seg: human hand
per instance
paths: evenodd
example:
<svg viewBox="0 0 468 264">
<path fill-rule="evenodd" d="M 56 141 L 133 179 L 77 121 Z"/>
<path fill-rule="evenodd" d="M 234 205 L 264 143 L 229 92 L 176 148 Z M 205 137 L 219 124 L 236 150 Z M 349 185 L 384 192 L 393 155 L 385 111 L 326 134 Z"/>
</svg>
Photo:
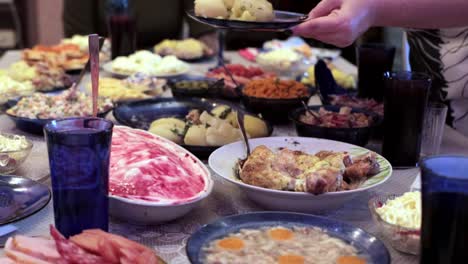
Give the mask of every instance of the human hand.
<svg viewBox="0 0 468 264">
<path fill-rule="evenodd" d="M 374 5 L 375 0 L 322 0 L 309 14 L 309 20 L 293 28 L 294 34 L 309 38 L 313 38 L 340 47 L 350 46 L 360 35 L 373 25 L 375 16 Z"/>
</svg>

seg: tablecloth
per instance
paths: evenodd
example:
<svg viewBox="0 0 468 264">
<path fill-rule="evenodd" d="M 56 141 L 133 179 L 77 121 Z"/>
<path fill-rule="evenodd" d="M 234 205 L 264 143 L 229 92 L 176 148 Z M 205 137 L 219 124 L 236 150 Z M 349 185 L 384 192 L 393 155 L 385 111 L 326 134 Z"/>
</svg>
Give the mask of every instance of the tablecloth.
<svg viewBox="0 0 468 264">
<path fill-rule="evenodd" d="M 197 208 L 181 219 L 163 224 L 141 226 L 111 218 L 110 225 L 110 231 L 146 245 L 152 248 L 165 260 L 169 263 L 177 264 L 189 263 L 185 253 L 185 245 L 190 235 L 202 226 L 224 216 L 263 210 L 247 198 L 237 186 L 222 180 L 216 173 L 211 173 L 215 183 L 213 193 Z M 403 170 L 395 170 L 392 176 L 386 183 L 372 191 L 358 195 L 352 200 L 336 211 L 325 213 L 325 216 L 342 221 L 361 228 L 370 233 L 382 239 L 377 227 L 372 220 L 367 203 L 370 197 L 377 194 L 389 194 L 407 192 L 419 171 L 418 168 Z M 34 142 L 34 147 L 30 156 L 27 160 L 15 174 L 46 182 L 50 181 L 48 177 L 48 162 L 45 142 L 42 137 L 26 134 Z M 49 226 L 53 221 L 53 208 L 51 202 L 44 209 L 32 216 L 14 224 L 19 228 L 18 233 L 29 235 L 47 235 Z M 453 154 L 468 154 L 468 139 L 452 129 L 447 127 L 445 131 L 441 152 Z M 392 263 L 418 263 L 417 257 L 396 252 L 387 241 L 383 240 L 391 253 Z M 15 128 L 14 123 L 4 115 L 0 115 L 0 131 L 19 134 L 25 134 Z M 20 58 L 20 53 L 16 51 L 9 51 L 0 61 L 0 68 L 5 67 Z M 296 134 L 292 126 L 275 127 L 274 135 L 281 136 L 295 136 Z M 192 72 L 202 74 L 208 68 L 214 66 L 215 61 L 198 64 L 191 64 Z M 338 58 L 335 64 L 346 71 L 355 73 L 355 67 L 341 58 Z M 227 52 L 227 56 L 234 62 L 243 62 L 237 54 Z M 371 149 L 379 148 L 379 142 L 371 142 Z M 108 118 L 112 118 L 111 114 Z"/>
</svg>

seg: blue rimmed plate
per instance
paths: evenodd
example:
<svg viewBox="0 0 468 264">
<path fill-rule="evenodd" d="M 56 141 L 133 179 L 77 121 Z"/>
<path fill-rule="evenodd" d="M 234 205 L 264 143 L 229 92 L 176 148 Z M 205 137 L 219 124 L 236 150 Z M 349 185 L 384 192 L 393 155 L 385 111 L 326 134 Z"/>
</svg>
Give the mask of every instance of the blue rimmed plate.
<svg viewBox="0 0 468 264">
<path fill-rule="evenodd" d="M 257 212 L 226 217 L 220 219 L 210 224 L 204 226 L 194 233 L 188 241 L 186 249 L 189 260 L 194 264 L 200 264 L 204 263 L 205 255 L 203 249 L 212 241 L 224 237 L 241 229 L 256 229 L 275 226 L 292 227 L 318 227 L 329 235 L 336 238 L 343 240 L 355 247 L 358 251 L 359 255 L 365 256 L 372 264 L 389 264 L 391 259 L 388 250 L 380 240 L 361 229 L 339 221 L 323 217 L 306 214 L 279 212 Z"/>
</svg>

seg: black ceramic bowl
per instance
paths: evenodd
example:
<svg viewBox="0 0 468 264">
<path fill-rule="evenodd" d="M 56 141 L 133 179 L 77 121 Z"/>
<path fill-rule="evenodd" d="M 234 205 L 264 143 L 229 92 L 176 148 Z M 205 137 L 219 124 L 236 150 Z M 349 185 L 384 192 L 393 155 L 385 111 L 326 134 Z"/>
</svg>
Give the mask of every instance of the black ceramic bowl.
<svg viewBox="0 0 468 264">
<path fill-rule="evenodd" d="M 207 97 L 209 98 L 218 96 L 224 87 L 224 81 L 212 78 L 208 78 L 203 76 L 182 76 L 184 77 L 174 78 L 167 81 L 166 87 L 170 88 L 174 97 L 178 98 Z"/>
<path fill-rule="evenodd" d="M 290 119 L 294 122 L 298 136 L 321 138 L 339 141 L 361 146 L 365 146 L 368 142 L 372 134 L 373 129 L 382 122 L 381 118 L 375 114 L 361 109 L 353 108 L 351 113 L 363 113 L 372 118 L 372 123 L 369 127 L 351 128 L 330 128 L 307 124 L 299 120 L 299 117 L 305 113 L 304 107 L 300 107 L 290 112 L 289 115 Z M 322 107 L 329 111 L 339 112 L 340 106 L 309 106 L 308 108 L 313 111 L 317 111 Z"/>
<path fill-rule="evenodd" d="M 39 135 L 43 135 L 43 128 L 46 124 L 55 119 L 34 119 L 22 117 L 15 116 L 7 113 L 10 119 L 14 121 L 18 129 L 28 133 Z M 112 110 L 110 109 L 106 111 L 98 114 L 98 117 L 105 118 L 107 114 Z"/>
<path fill-rule="evenodd" d="M 17 116 L 7 113 L 5 114 L 14 122 L 15 122 L 17 128 L 25 132 L 40 135 L 44 134 L 43 133 L 43 127 L 49 122 L 54 119 L 38 119 L 40 118 L 34 119 Z M 8 109 L 12 107 L 17 104 L 20 99 L 15 99 L 17 100 L 9 100 L 6 105 Z M 98 113 L 98 117 L 105 118 L 106 116 L 112 109 L 108 109 L 108 110 L 104 112 Z"/>
<path fill-rule="evenodd" d="M 160 118 L 173 117 L 184 119 L 191 109 L 196 109 L 210 111 L 214 108 L 220 105 L 225 105 L 237 110 L 238 111 L 242 111 L 246 114 L 253 114 L 241 109 L 235 104 L 226 101 L 220 100 L 200 98 L 154 98 L 156 99 L 151 99 L 126 103 L 120 105 L 114 108 L 113 113 L 115 118 L 120 124 L 134 128 L 148 130 L 153 121 Z M 198 146 L 181 144 L 181 146 L 185 148 L 199 158 L 203 160 L 207 159 L 211 153 L 220 146 Z M 267 122 L 265 122 L 268 128 L 268 137 L 273 133 L 273 127 Z"/>
<path fill-rule="evenodd" d="M 314 87 L 309 86 L 309 96 L 305 97 L 289 99 L 275 99 L 254 97 L 246 95 L 241 91 L 240 92 L 241 101 L 247 110 L 252 112 L 261 114 L 264 119 L 269 121 L 275 124 L 280 124 L 289 122 L 288 113 L 293 110 L 297 108 L 302 106 L 302 102 L 307 103 L 309 99 L 316 91 Z"/>
</svg>

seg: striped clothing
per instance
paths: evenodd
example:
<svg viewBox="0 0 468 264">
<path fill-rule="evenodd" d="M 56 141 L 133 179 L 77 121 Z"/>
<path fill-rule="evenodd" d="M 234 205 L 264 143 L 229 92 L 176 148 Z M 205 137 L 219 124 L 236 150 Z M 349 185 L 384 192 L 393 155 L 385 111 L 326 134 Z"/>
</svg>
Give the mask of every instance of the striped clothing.
<svg viewBox="0 0 468 264">
<path fill-rule="evenodd" d="M 431 94 L 431 100 L 436 101 L 445 101 L 449 106 L 448 123 L 452 125 L 459 131 L 468 136 L 468 27 L 463 28 L 451 28 L 435 30 L 423 30 L 407 29 L 408 40 L 410 47 L 410 60 L 412 71 L 425 72 L 431 75 L 433 79 Z"/>
</svg>

